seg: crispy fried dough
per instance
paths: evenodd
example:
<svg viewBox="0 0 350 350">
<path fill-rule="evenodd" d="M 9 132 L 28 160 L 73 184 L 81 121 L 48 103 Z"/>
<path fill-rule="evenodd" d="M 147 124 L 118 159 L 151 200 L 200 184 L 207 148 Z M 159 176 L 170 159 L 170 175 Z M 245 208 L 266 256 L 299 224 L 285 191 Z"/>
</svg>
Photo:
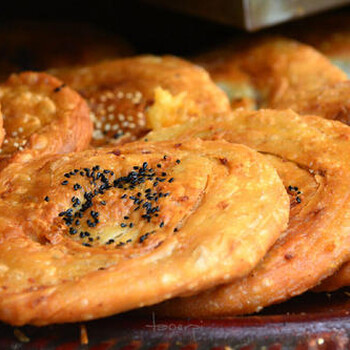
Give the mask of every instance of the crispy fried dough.
<svg viewBox="0 0 350 350">
<path fill-rule="evenodd" d="M 5 131 L 3 127 L 3 117 L 1 111 L 1 104 L 0 107 L 0 146 L 2 145 L 5 135 Z"/>
<path fill-rule="evenodd" d="M 322 55 L 310 47 L 289 39 L 264 39 L 250 44 L 241 51 L 239 44 L 217 50 L 197 58 L 196 62 L 204 66 L 209 72 L 214 81 L 227 93 L 233 108 L 243 107 L 249 109 L 256 108 L 260 106 L 281 109 L 289 108 L 300 114 L 317 115 L 327 119 L 337 120 L 350 125 L 350 82 L 346 81 L 346 75 L 340 72 Z M 295 30 L 295 23 L 286 34 L 292 34 L 298 38 L 311 44 L 328 56 L 332 62 L 345 71 L 349 73 L 350 39 L 348 16 L 336 14 L 330 17 L 321 16 L 321 22 L 313 23 L 312 30 L 305 31 L 303 26 L 302 32 Z M 331 277 L 317 290 L 333 290 L 339 287 L 350 285 L 350 265 L 346 264 L 342 270 L 338 272 L 333 283 Z M 333 27 L 333 31 L 328 30 Z"/>
<path fill-rule="evenodd" d="M 11 22 L 1 22 L 0 27 L 0 79 L 4 80 L 8 78 L 9 74 L 29 70 L 46 70 L 50 68 L 60 68 L 70 66 L 75 66 L 93 64 L 103 60 L 131 55 L 133 51 L 128 43 L 122 38 L 114 34 L 113 35 L 85 22 L 55 22 L 13 21 Z"/>
<path fill-rule="evenodd" d="M 237 111 L 231 116 L 227 118 L 199 120 L 151 133 L 146 137 L 153 141 L 171 139 L 175 140 L 190 137 L 200 137 L 204 139 L 222 139 L 245 144 L 269 156 L 291 194 L 296 197 L 292 204 L 289 225 L 287 229 L 257 267 L 246 277 L 238 281 L 209 290 L 196 296 L 169 301 L 155 308 L 160 314 L 184 317 L 190 316 L 202 317 L 254 313 L 268 305 L 286 300 L 311 288 L 338 269 L 344 261 L 349 260 L 350 248 L 350 129 L 344 124 L 311 116 L 299 116 L 291 111 L 262 110 L 258 112 Z"/>
<path fill-rule="evenodd" d="M 265 38 L 251 42 L 248 46 L 242 46 L 238 44 L 225 47 L 196 58 L 195 61 L 207 69 L 213 79 L 229 96 L 233 108 L 242 106 L 246 108 L 266 108 L 283 109 L 290 108 L 300 114 L 315 114 L 324 118 L 341 120 L 346 123 L 350 123 L 350 115 L 348 111 L 349 99 L 344 97 L 348 95 L 349 83 L 340 83 L 347 80 L 346 74 L 330 63 L 328 59 L 311 47 L 287 38 Z"/>
<path fill-rule="evenodd" d="M 342 9 L 342 11 L 323 14 L 292 23 L 289 23 L 278 29 L 286 35 L 311 45 L 328 57 L 332 63 L 340 68 L 350 76 L 350 24 L 349 20 L 350 14 L 349 9 Z M 305 30 L 305 26 L 307 26 L 307 30 Z"/>
<path fill-rule="evenodd" d="M 55 75 L 80 92 L 87 101 L 95 116 L 95 128 L 92 146 L 102 146 L 134 140 L 143 136 L 150 130 L 183 122 L 193 117 L 224 113 L 230 109 L 228 100 L 224 93 L 210 80 L 209 76 L 203 69 L 181 59 L 169 56 L 160 57 L 152 56 L 141 56 L 107 62 L 79 69 L 52 71 Z"/>
<path fill-rule="evenodd" d="M 82 150 L 87 147 L 91 138 L 92 128 L 88 107 L 84 100 L 74 91 L 55 78 L 44 73 L 25 72 L 18 75 L 13 75 L 4 83 L 0 85 L 0 102 L 6 135 L 0 152 L 0 169 L 10 162 L 23 162 L 45 155 Z"/>
<path fill-rule="evenodd" d="M 254 267 L 287 226 L 289 210 L 289 200 L 282 183 L 275 170 L 261 155 L 245 146 L 216 141 L 193 140 L 188 142 L 134 143 L 115 149 L 92 150 L 63 156 L 48 157 L 25 164 L 10 164 L 2 173 L 0 181 L 0 320 L 17 325 L 29 323 L 39 325 L 87 320 L 159 302 L 182 293 L 193 293 L 226 281 L 244 276 Z"/>
</svg>

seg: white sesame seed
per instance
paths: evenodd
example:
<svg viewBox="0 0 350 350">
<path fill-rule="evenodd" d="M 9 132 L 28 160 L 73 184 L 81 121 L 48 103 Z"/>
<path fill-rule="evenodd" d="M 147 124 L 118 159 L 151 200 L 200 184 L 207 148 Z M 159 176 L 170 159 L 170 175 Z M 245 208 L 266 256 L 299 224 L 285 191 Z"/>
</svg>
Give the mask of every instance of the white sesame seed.
<svg viewBox="0 0 350 350">
<path fill-rule="evenodd" d="M 136 127 L 135 123 L 129 123 L 129 127 L 132 129 Z"/>
<path fill-rule="evenodd" d="M 119 126 L 118 124 L 114 124 L 112 127 L 112 130 L 115 131 L 121 128 Z"/>
<path fill-rule="evenodd" d="M 108 99 L 113 99 L 114 97 L 114 95 L 112 91 L 107 91 L 106 94 L 105 94 Z"/>
<path fill-rule="evenodd" d="M 133 98 L 133 94 L 131 92 L 127 92 L 129 93 L 126 93 L 125 97 L 128 99 L 132 99 Z"/>
<path fill-rule="evenodd" d="M 21 146 L 19 146 L 18 149 L 19 151 L 23 151 L 24 148 Z"/>
<path fill-rule="evenodd" d="M 105 95 L 101 95 L 100 97 L 100 101 L 102 102 L 106 102 L 107 98 Z"/>
<path fill-rule="evenodd" d="M 24 127 L 19 127 L 18 130 L 19 133 L 22 133 L 24 129 L 22 128 Z"/>
<path fill-rule="evenodd" d="M 125 116 L 122 114 L 118 114 L 118 118 L 120 121 L 124 121 L 125 120 Z"/>
<path fill-rule="evenodd" d="M 124 97 L 124 93 L 121 91 L 120 90 L 117 94 L 117 98 L 118 98 L 120 99 Z"/>
<path fill-rule="evenodd" d="M 15 137 L 19 134 L 15 131 L 10 134 L 14 137 Z"/>
<path fill-rule="evenodd" d="M 13 146 L 17 148 L 19 147 L 19 144 L 16 142 L 14 142 Z"/>
<path fill-rule="evenodd" d="M 111 105 L 107 107 L 107 111 L 109 112 L 113 112 L 115 110 L 115 106 L 113 105 Z"/>
<path fill-rule="evenodd" d="M 139 120 L 138 124 L 141 126 L 145 126 L 146 123 L 145 120 Z"/>
<path fill-rule="evenodd" d="M 102 132 L 100 131 L 102 130 L 94 130 L 93 133 L 93 139 L 103 139 L 104 136 Z"/>
<path fill-rule="evenodd" d="M 106 120 L 106 117 L 104 116 L 103 116 L 99 119 L 103 122 L 107 121 Z"/>
<path fill-rule="evenodd" d="M 105 131 L 109 131 L 111 128 L 111 124 L 107 123 L 106 125 L 105 123 L 104 129 Z"/>
<path fill-rule="evenodd" d="M 102 127 L 102 122 L 101 121 L 97 121 L 95 124 L 95 126 L 97 129 L 101 129 Z"/>
<path fill-rule="evenodd" d="M 144 115 L 142 112 L 138 112 L 137 115 L 138 118 L 141 119 L 145 116 Z"/>
<path fill-rule="evenodd" d="M 134 117 L 130 115 L 127 117 L 127 120 L 132 122 L 134 119 Z"/>
<path fill-rule="evenodd" d="M 5 144 L 8 144 L 8 139 L 6 139 L 2 142 Z"/>
<path fill-rule="evenodd" d="M 129 126 L 129 122 L 128 121 L 124 121 L 122 124 L 122 128 L 123 126 L 124 128 Z"/>
<path fill-rule="evenodd" d="M 111 120 L 112 120 L 116 117 L 112 114 L 110 114 L 109 116 L 108 114 L 108 119 Z"/>
</svg>

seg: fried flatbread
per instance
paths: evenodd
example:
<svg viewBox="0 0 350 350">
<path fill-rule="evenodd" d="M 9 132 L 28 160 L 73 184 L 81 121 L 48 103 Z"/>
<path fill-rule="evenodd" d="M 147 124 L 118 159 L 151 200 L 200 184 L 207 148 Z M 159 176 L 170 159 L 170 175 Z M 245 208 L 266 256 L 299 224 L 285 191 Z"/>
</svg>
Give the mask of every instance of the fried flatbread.
<svg viewBox="0 0 350 350">
<path fill-rule="evenodd" d="M 289 200 L 283 185 L 275 170 L 261 155 L 245 146 L 225 142 L 193 140 L 186 142 L 135 143 L 111 149 L 93 150 L 62 156 L 48 157 L 25 164 L 12 163 L 1 173 L 0 181 L 0 320 L 20 326 L 29 323 L 39 325 L 88 320 L 159 302 L 182 293 L 194 293 L 221 283 L 244 276 L 254 267 L 286 227 L 289 213 Z"/>
<path fill-rule="evenodd" d="M 0 103 L 6 135 L 0 150 L 0 168 L 4 168 L 9 162 L 23 162 L 50 154 L 64 153 L 82 150 L 88 146 L 92 133 L 92 123 L 86 102 L 74 91 L 57 79 L 45 73 L 24 72 L 18 75 L 13 75 L 4 83 L 0 85 Z"/>
<path fill-rule="evenodd" d="M 137 57 L 116 60 L 78 69 L 58 70 L 51 72 L 82 94 L 88 103 L 95 117 L 92 146 L 103 146 L 135 140 L 145 135 L 148 131 L 180 123 L 194 117 L 219 114 L 228 112 L 230 108 L 227 97 L 211 80 L 204 70 L 182 59 L 170 56 L 159 57 L 155 56 L 139 56 Z"/>
<path fill-rule="evenodd" d="M 232 115 L 221 119 L 213 119 L 199 120 L 151 133 L 146 137 L 151 141 L 185 139 L 189 137 L 200 137 L 204 139 L 220 139 L 245 144 L 267 155 L 277 170 L 290 194 L 295 197 L 291 203 L 290 221 L 287 229 L 257 267 L 246 277 L 238 281 L 217 287 L 195 296 L 171 300 L 153 309 L 164 315 L 185 317 L 189 316 L 200 317 L 247 314 L 259 311 L 266 306 L 283 301 L 299 294 L 317 285 L 320 281 L 334 273 L 349 258 L 350 252 L 350 186 L 350 128 L 342 123 L 311 116 L 299 116 L 291 111 L 262 110 L 257 112 L 237 111 Z"/>
</svg>

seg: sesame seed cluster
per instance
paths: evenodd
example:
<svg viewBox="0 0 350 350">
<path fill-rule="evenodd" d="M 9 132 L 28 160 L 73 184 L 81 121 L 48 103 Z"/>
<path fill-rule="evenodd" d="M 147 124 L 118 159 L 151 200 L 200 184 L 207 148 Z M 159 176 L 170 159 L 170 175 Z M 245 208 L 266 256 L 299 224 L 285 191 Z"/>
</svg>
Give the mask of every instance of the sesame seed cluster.
<svg viewBox="0 0 350 350">
<path fill-rule="evenodd" d="M 103 245 L 115 248 L 128 244 L 143 243 L 148 237 L 164 227 L 165 223 L 161 218 L 161 201 L 171 196 L 171 192 L 162 190 L 162 184 L 174 182 L 175 178 L 162 169 L 171 165 L 166 154 L 152 169 L 147 162 L 133 166 L 131 171 L 124 176 L 117 177 L 114 171 L 97 166 L 75 169 L 65 173 L 60 185 L 70 188 L 74 194 L 71 198 L 71 206 L 65 210 L 60 212 L 59 216 L 68 230 L 68 235 L 76 240 L 86 247 L 99 246 Z M 152 223 L 153 227 L 159 227 L 148 232 L 139 232 L 131 238 L 124 239 L 125 236 L 131 236 L 129 230 L 139 231 L 129 214 L 123 216 L 123 221 L 114 225 L 114 231 L 111 237 L 104 239 L 100 234 L 98 229 L 101 218 L 100 211 L 104 211 L 109 204 L 104 195 L 111 190 L 125 207 L 129 202 L 130 213 L 137 213 L 140 218 L 147 223 Z M 173 165 L 179 165 L 182 160 L 176 159 Z M 50 202 L 52 198 L 45 196 L 43 201 Z"/>
<path fill-rule="evenodd" d="M 3 126 L 5 136 L 0 149 L 0 170 L 11 162 L 24 161 L 38 158 L 45 155 L 63 153 L 85 149 L 90 141 L 92 133 L 92 123 L 90 119 L 88 106 L 79 94 L 54 77 L 45 73 L 25 72 L 11 75 L 8 80 L 0 85 L 0 103 Z"/>
<path fill-rule="evenodd" d="M 92 111 L 92 119 L 94 123 L 94 127 L 92 145 L 97 146 L 116 143 L 122 137 L 130 141 L 134 141 L 146 132 L 146 120 L 144 110 L 151 102 L 146 100 L 141 92 L 137 90 L 133 92 L 125 92 L 117 88 L 113 89 L 108 89 L 97 92 L 93 90 L 92 91 L 86 90 L 80 91 L 86 99 Z"/>
</svg>

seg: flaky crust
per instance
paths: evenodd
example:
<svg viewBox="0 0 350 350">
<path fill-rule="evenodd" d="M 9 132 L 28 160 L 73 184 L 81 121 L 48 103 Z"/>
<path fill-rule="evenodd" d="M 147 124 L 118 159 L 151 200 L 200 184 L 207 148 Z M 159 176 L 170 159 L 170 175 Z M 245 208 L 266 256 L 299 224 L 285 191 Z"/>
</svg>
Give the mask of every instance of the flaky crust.
<svg viewBox="0 0 350 350">
<path fill-rule="evenodd" d="M 216 87 L 204 70 L 182 59 L 170 56 L 159 57 L 153 56 L 140 56 L 131 58 L 115 60 L 79 69 L 51 71 L 53 74 L 81 93 L 88 103 L 95 116 L 93 146 L 104 146 L 134 140 L 144 136 L 147 131 L 164 126 L 169 126 L 186 121 L 190 118 L 215 114 L 226 113 L 230 108 L 228 100 L 224 93 Z"/>
<path fill-rule="evenodd" d="M 30 70 L 40 71 L 55 68 L 93 64 L 103 60 L 132 55 L 133 51 L 130 45 L 122 38 L 116 35 L 104 31 L 86 22 L 59 22 L 10 21 L 0 23 L 0 80 L 6 80 L 10 74 Z"/>
<path fill-rule="evenodd" d="M 285 25 L 279 29 L 286 35 L 311 45 L 328 57 L 333 63 L 346 72 L 349 77 L 350 71 L 350 26 L 349 19 L 350 13 L 348 9 L 343 9 L 341 11 L 323 14 Z M 305 30 L 305 26 L 307 26 L 307 30 Z"/>
<path fill-rule="evenodd" d="M 318 286 L 313 289 L 313 291 L 318 292 L 331 292 L 339 289 L 346 286 L 350 286 L 350 263 L 348 262 L 344 264 L 343 264 L 341 268 L 333 275 L 326 279 Z"/>
<path fill-rule="evenodd" d="M 347 109 L 348 98 L 344 99 L 348 94 L 349 87 L 347 83 L 341 83 L 347 80 L 346 74 L 336 67 L 332 65 L 328 59 L 311 47 L 290 39 L 270 37 L 252 41 L 247 45 L 242 46 L 237 44 L 233 44 L 196 58 L 195 61 L 207 69 L 215 82 L 224 89 L 231 99 L 231 105 L 235 108 L 240 107 L 240 102 L 244 101 L 244 108 L 266 108 L 283 109 L 290 108 L 300 114 L 313 114 L 329 119 L 337 119 L 346 123 L 350 123 L 350 115 Z"/>
<path fill-rule="evenodd" d="M 0 107 L 0 146 L 2 145 L 5 135 L 5 131 L 3 127 L 3 117 L 1 111 L 1 104 Z"/>
<path fill-rule="evenodd" d="M 260 263 L 249 276 L 227 285 L 215 288 L 193 297 L 172 300 L 161 305 L 154 310 L 165 315 L 202 317 L 241 314 L 256 312 L 268 305 L 286 300 L 311 288 L 338 269 L 344 261 L 349 260 L 350 248 L 350 219 L 348 214 L 350 209 L 350 175 L 349 171 L 350 157 L 350 129 L 341 123 L 310 116 L 299 116 L 291 111 L 262 110 L 258 112 L 236 111 L 232 116 L 217 120 L 201 120 L 151 133 L 148 137 L 152 141 L 200 136 L 204 139 L 222 139 L 245 144 L 268 155 L 278 170 L 288 189 L 294 196 L 288 228 Z"/>
<path fill-rule="evenodd" d="M 92 124 L 87 105 L 83 99 L 74 91 L 55 78 L 45 73 L 24 72 L 18 75 L 13 75 L 4 83 L 0 85 L 0 103 L 4 121 L 4 127 L 6 134 L 0 153 L 0 168 L 4 168 L 9 162 L 23 162 L 50 154 L 57 154 L 86 149 L 90 141 L 92 132 Z"/>
<path fill-rule="evenodd" d="M 115 149 L 92 150 L 63 156 L 48 157 L 25 164 L 11 164 L 2 172 L 0 183 L 0 320 L 18 325 L 29 323 L 39 325 L 87 320 L 158 302 L 180 294 L 194 293 L 217 284 L 244 276 L 254 267 L 286 226 L 288 220 L 289 200 L 275 169 L 258 153 L 242 145 L 234 145 L 226 142 L 193 140 L 188 142 L 134 143 Z"/>
</svg>

